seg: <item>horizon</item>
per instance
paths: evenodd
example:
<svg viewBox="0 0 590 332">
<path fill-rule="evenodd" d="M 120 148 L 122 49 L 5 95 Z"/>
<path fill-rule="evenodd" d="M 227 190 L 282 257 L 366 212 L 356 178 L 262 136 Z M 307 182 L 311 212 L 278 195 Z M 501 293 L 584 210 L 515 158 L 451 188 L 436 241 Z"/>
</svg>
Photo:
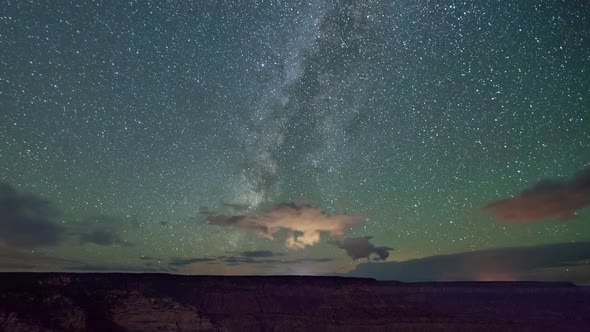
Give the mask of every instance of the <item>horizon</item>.
<svg viewBox="0 0 590 332">
<path fill-rule="evenodd" d="M 286 279 L 308 278 L 344 280 L 368 281 L 378 283 L 384 283 L 388 284 L 393 283 L 397 283 L 401 285 L 408 285 L 431 284 L 429 285 L 448 284 L 464 285 L 472 284 L 485 286 L 494 284 L 519 285 L 570 285 L 583 288 L 590 287 L 590 284 L 578 284 L 568 281 L 550 281 L 528 280 L 497 280 L 491 281 L 469 280 L 424 281 L 413 281 L 383 280 L 367 277 L 358 277 L 338 275 L 283 275 L 279 274 L 265 275 L 217 275 L 195 274 L 183 274 L 171 272 L 154 272 L 132 271 L 0 271 L 0 275 L 20 274 L 23 275 L 45 275 L 49 276 L 54 275 L 90 275 L 114 275 L 121 276 L 134 275 L 157 276 L 184 277 L 199 279 L 200 278 L 209 278 L 213 279 L 218 278 L 233 278 L 237 279 L 242 278 L 262 279 L 269 278 Z"/>
</svg>

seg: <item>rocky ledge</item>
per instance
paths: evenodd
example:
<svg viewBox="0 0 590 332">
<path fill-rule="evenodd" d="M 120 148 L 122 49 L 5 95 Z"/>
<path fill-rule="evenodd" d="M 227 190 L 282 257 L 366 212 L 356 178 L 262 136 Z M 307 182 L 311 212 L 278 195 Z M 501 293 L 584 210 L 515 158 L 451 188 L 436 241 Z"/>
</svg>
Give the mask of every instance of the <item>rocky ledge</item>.
<svg viewBox="0 0 590 332">
<path fill-rule="evenodd" d="M 380 282 L 376 280 L 332 277 L 280 276 L 258 277 L 190 276 L 153 274 L 2 273 L 0 277 L 0 330 L 5 331 L 295 331 L 537 331 L 542 330 L 587 331 L 590 324 L 590 294 L 587 289 L 566 283 L 506 282 L 429 283 Z"/>
</svg>

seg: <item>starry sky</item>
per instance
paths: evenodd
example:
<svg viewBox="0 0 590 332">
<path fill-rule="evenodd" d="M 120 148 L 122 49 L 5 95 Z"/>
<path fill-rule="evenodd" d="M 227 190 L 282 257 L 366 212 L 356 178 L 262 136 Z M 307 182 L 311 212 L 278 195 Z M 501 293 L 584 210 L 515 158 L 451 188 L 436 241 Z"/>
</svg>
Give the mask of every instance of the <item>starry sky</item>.
<svg viewBox="0 0 590 332">
<path fill-rule="evenodd" d="M 313 0 L 307 1 L 3 1 L 0 6 L 0 267 L 2 271 L 141 271 L 192 274 L 331 274 L 402 280 L 563 280 L 590 284 L 590 2 L 561 0 L 517 1 L 380 1 Z"/>
</svg>

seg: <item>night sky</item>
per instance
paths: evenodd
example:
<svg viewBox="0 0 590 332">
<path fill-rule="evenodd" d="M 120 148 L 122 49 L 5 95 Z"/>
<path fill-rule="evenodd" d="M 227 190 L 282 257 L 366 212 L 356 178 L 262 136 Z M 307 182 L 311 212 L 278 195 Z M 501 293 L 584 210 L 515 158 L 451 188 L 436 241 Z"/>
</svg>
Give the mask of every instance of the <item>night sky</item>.
<svg viewBox="0 0 590 332">
<path fill-rule="evenodd" d="M 0 271 L 152 271 L 189 274 L 335 274 L 406 280 L 566 280 L 590 284 L 590 2 L 569 0 L 525 1 L 376 1 L 39 1 L 3 0 L 0 4 Z"/>
</svg>

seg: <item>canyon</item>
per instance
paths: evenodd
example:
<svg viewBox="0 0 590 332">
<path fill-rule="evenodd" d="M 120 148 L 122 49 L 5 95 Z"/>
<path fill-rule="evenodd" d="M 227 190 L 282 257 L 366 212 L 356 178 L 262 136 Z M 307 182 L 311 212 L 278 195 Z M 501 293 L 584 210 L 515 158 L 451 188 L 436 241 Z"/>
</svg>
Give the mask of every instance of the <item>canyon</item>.
<svg viewBox="0 0 590 332">
<path fill-rule="evenodd" d="M 455 282 L 407 283 L 358 278 L 307 276 L 192 276 L 161 274 L 105 273 L 0 273 L 0 330 L 5 331 L 314 331 L 535 331 L 543 330 L 588 331 L 590 324 L 590 292 L 587 288 L 568 283 L 523 282 Z"/>
</svg>

